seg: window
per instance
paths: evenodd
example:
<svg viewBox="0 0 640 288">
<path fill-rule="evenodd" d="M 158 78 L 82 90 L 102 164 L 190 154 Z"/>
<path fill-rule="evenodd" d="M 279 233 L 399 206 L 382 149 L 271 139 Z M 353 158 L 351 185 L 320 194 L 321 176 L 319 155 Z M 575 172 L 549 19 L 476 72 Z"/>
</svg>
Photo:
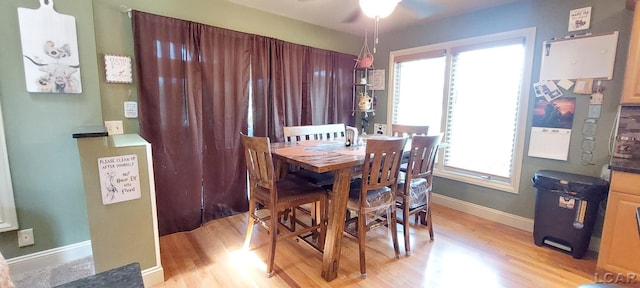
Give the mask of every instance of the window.
<svg viewBox="0 0 640 288">
<path fill-rule="evenodd" d="M 6 147 L 3 122 L 1 112 L 0 113 L 0 232 L 10 231 L 18 229 L 17 214 L 13 195 L 13 191 Z"/>
<path fill-rule="evenodd" d="M 393 64 L 392 78 L 393 84 L 393 94 L 390 100 L 391 111 L 387 123 L 410 125 L 429 125 L 430 134 L 443 133 L 446 144 L 440 152 L 435 175 L 495 189 L 517 193 L 519 186 L 520 170 L 523 153 L 527 108 L 535 34 L 535 28 L 525 29 L 392 52 L 390 59 Z"/>
</svg>

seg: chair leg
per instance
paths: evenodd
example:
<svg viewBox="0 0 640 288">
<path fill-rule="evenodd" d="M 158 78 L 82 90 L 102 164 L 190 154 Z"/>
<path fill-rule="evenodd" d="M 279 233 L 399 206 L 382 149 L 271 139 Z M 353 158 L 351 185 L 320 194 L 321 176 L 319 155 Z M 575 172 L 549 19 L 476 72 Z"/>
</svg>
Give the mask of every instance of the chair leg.
<svg viewBox="0 0 640 288">
<path fill-rule="evenodd" d="M 296 229 L 296 224 L 297 218 L 296 213 L 297 208 L 295 207 L 291 208 L 291 209 L 289 226 L 291 231 L 295 231 Z"/>
<path fill-rule="evenodd" d="M 398 260 L 400 256 L 397 232 L 397 217 L 395 211 L 395 204 L 394 206 L 390 206 L 387 210 L 387 223 L 390 227 L 394 249 L 395 255 Z"/>
<path fill-rule="evenodd" d="M 243 247 L 244 249 L 248 249 L 250 243 L 255 222 L 253 215 L 254 215 L 256 207 L 256 204 L 254 200 L 250 200 L 249 203 L 248 217 L 247 224 L 247 228 L 245 236 L 245 239 Z"/>
<path fill-rule="evenodd" d="M 269 251 L 268 255 L 267 264 L 266 277 L 269 278 L 273 276 L 273 270 L 276 245 L 277 236 L 278 228 L 278 211 L 275 209 L 271 209 L 271 216 L 269 222 L 270 222 L 269 229 Z"/>
<path fill-rule="evenodd" d="M 430 238 L 432 240 L 434 240 L 433 226 L 432 223 L 431 214 L 431 210 L 429 206 L 427 206 L 427 211 L 426 222 L 428 226 Z"/>
<path fill-rule="evenodd" d="M 359 244 L 359 252 L 360 266 L 361 278 L 364 279 L 367 277 L 366 268 L 366 261 L 365 257 L 366 243 L 365 244 L 366 238 L 366 215 L 360 210 L 358 214 L 357 229 Z"/>
<path fill-rule="evenodd" d="M 322 200 L 312 203 L 311 208 L 310 215 L 311 213 L 311 225 L 314 226 L 319 225 L 322 220 L 321 212 L 320 212 Z M 312 234 L 312 240 L 316 241 L 319 237 L 321 231 L 317 230 L 314 230 Z"/>
<path fill-rule="evenodd" d="M 409 231 L 410 227 L 409 222 L 410 215 L 409 210 L 409 202 L 408 204 L 406 200 L 402 203 L 403 218 L 404 240 L 406 256 L 410 256 L 411 255 L 410 242 L 410 235 Z"/>
<path fill-rule="evenodd" d="M 282 214 L 282 222 L 286 222 L 289 218 L 289 214 L 291 209 L 289 208 L 288 208 L 284 210 Z"/>
<path fill-rule="evenodd" d="M 318 242 L 318 246 L 321 251 L 325 250 L 324 249 L 324 245 L 326 238 L 326 229 L 328 221 L 327 220 L 327 214 L 328 216 L 327 208 L 328 206 L 326 194 L 324 195 L 323 195 L 318 207 L 319 213 L 317 220 L 318 219 L 320 227 L 320 233 Z"/>
</svg>

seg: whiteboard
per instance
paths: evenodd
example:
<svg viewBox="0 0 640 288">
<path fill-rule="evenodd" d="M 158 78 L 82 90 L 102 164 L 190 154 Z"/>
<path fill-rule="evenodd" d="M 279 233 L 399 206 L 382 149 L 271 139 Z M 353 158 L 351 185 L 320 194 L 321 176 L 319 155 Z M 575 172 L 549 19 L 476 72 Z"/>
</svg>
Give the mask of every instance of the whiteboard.
<svg viewBox="0 0 640 288">
<path fill-rule="evenodd" d="M 540 74 L 540 81 L 545 80 L 554 80 L 588 78 L 612 79 L 618 39 L 618 31 L 603 34 L 584 36 L 579 36 L 557 40 L 543 41 L 543 47 Z"/>
</svg>

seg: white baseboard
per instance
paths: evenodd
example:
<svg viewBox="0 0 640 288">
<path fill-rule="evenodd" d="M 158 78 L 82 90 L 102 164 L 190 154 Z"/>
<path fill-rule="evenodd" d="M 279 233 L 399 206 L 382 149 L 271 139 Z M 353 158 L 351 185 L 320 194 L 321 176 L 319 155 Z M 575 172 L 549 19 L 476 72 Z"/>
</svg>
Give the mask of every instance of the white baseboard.
<svg viewBox="0 0 640 288">
<path fill-rule="evenodd" d="M 42 269 L 49 266 L 55 266 L 64 264 L 83 258 L 93 255 L 92 254 L 91 240 L 87 240 L 82 242 L 47 250 L 25 255 L 13 258 L 7 259 L 11 275 L 16 275 L 35 270 Z"/>
<path fill-rule="evenodd" d="M 145 288 L 146 287 L 152 287 L 158 284 L 163 283 L 164 283 L 164 272 L 162 266 L 156 266 L 149 268 L 142 271 L 142 275 Z"/>
<path fill-rule="evenodd" d="M 496 222 L 530 232 L 533 232 L 533 219 L 526 218 L 483 206 L 472 203 L 449 197 L 440 194 L 432 193 L 432 199 L 434 203 L 444 206 Z"/>
<path fill-rule="evenodd" d="M 87 257 L 92 255 L 91 240 L 86 241 L 52 249 L 38 252 L 13 258 L 6 259 L 12 277 L 27 272 L 43 269 L 47 267 L 62 265 L 79 259 Z M 142 275 L 145 287 L 151 287 L 164 282 L 164 272 L 162 266 L 155 266 L 142 271 Z"/>
<path fill-rule="evenodd" d="M 534 220 L 524 217 L 512 214 L 461 200 L 435 193 L 432 193 L 432 199 L 434 203 L 450 208 L 466 213 L 486 219 L 503 224 L 529 232 L 533 232 Z M 594 251 L 599 251 L 600 242 L 600 238 L 595 237 L 591 237 L 589 247 L 588 249 Z"/>
</svg>

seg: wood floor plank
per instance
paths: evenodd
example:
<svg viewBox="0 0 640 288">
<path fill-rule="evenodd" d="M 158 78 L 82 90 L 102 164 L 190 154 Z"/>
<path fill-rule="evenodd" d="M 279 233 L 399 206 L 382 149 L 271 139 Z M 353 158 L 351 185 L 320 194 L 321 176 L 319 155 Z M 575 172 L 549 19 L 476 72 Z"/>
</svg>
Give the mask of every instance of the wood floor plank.
<svg viewBox="0 0 640 288">
<path fill-rule="evenodd" d="M 321 276 L 322 254 L 303 241 L 294 239 L 280 240 L 277 245 L 275 260 L 275 276 L 267 279 L 264 274 L 268 235 L 260 226 L 255 227 L 250 249 L 245 252 L 242 248 L 247 220 L 246 213 L 211 221 L 194 231 L 167 235 L 160 238 L 161 257 L 165 275 L 165 282 L 153 288 L 230 287 L 466 287 L 576 287 L 581 284 L 593 283 L 597 256 L 594 252 L 588 252 L 583 259 L 574 259 L 571 255 L 546 247 L 535 246 L 531 233 L 480 218 L 441 206 L 433 205 L 434 240 L 429 240 L 427 227 L 412 224 L 410 234 L 413 251 L 411 256 L 395 258 L 389 230 L 383 227 L 367 233 L 367 279 L 361 279 L 359 273 L 358 245 L 356 239 L 345 234 L 342 240 L 341 259 L 337 278 L 328 283 Z M 404 251 L 402 226 L 398 225 L 400 250 Z"/>
</svg>

